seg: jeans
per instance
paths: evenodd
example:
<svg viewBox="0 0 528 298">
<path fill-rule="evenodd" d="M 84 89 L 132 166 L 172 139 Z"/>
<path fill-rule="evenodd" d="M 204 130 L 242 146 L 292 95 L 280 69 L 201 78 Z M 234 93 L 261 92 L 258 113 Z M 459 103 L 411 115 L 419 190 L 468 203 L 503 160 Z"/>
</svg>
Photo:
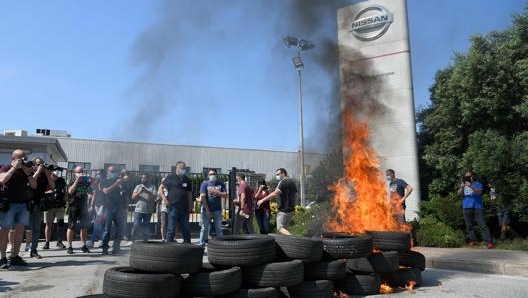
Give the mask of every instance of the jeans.
<svg viewBox="0 0 528 298">
<path fill-rule="evenodd" d="M 250 213 L 248 218 L 241 216 L 237 213 L 234 225 L 233 234 L 240 234 L 241 232 L 241 228 L 245 234 L 255 234 L 254 228 L 253 225 L 253 219 L 254 215 Z"/>
<path fill-rule="evenodd" d="M 122 239 L 123 227 L 123 217 L 126 216 L 124 209 L 120 208 L 116 208 L 114 209 L 106 209 L 104 221 L 104 228 L 102 244 L 102 249 L 108 249 L 109 247 L 110 234 L 112 223 L 115 227 L 115 233 L 113 245 L 113 251 L 116 251 L 120 249 L 120 243 Z"/>
<path fill-rule="evenodd" d="M 468 208 L 463 210 L 463 214 L 466 227 L 466 231 L 469 238 L 470 242 L 477 242 L 477 239 L 474 228 L 474 222 L 475 220 L 480 228 L 482 237 L 484 242 L 491 243 L 491 238 L 490 231 L 487 226 L 485 221 L 483 209 Z"/>
<path fill-rule="evenodd" d="M 177 209 L 171 205 L 167 207 L 168 222 L 167 225 L 167 239 L 166 237 L 167 242 L 173 242 L 175 239 L 175 224 L 178 223 L 181 230 L 184 243 L 191 243 L 191 239 L 189 221 L 189 211 L 185 210 Z"/>
<path fill-rule="evenodd" d="M 255 216 L 259 227 L 260 234 L 267 234 L 271 232 L 270 229 L 270 212 L 268 212 L 256 210 L 255 212 Z"/>
<path fill-rule="evenodd" d="M 150 233 L 149 231 L 150 229 L 149 225 L 150 225 L 151 214 L 149 213 L 141 213 L 135 212 L 134 215 L 134 224 L 131 233 L 131 241 L 134 241 L 135 237 L 135 235 L 138 231 L 139 230 L 140 235 L 143 241 L 148 241 Z"/>
<path fill-rule="evenodd" d="M 104 221 L 105 216 L 104 215 L 105 209 L 101 206 L 95 206 L 95 215 L 93 224 L 93 228 L 91 238 L 92 243 L 96 242 L 98 237 L 101 235 L 103 229 Z"/>
<path fill-rule="evenodd" d="M 206 211 L 202 209 L 201 214 L 201 219 L 200 221 L 201 225 L 200 236 L 200 240 L 199 245 L 204 245 L 208 242 L 208 238 L 210 223 L 211 219 L 213 219 L 215 230 L 216 237 L 220 237 L 223 236 L 222 227 L 222 210 L 214 211 L 210 212 L 212 217 L 207 217 Z"/>
<path fill-rule="evenodd" d="M 30 228 L 32 232 L 31 252 L 32 251 L 36 251 L 37 249 L 40 236 L 42 221 L 43 223 L 43 213 L 40 209 L 39 205 L 37 204 L 33 204 L 32 207 L 32 211 L 30 214 Z"/>
</svg>

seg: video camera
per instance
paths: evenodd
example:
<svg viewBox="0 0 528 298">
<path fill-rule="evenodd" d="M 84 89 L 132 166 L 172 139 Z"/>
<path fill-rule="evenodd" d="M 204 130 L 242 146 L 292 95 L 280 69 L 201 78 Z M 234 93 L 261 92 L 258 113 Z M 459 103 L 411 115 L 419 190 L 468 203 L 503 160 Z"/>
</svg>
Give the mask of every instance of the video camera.
<svg viewBox="0 0 528 298">
<path fill-rule="evenodd" d="M 43 163 L 44 167 L 50 171 L 57 171 L 55 170 L 62 171 L 66 169 L 64 168 L 53 164 L 47 165 L 49 164 Z M 32 160 L 26 160 L 24 157 L 22 160 L 22 164 L 26 167 L 30 168 L 36 165 Z"/>
</svg>

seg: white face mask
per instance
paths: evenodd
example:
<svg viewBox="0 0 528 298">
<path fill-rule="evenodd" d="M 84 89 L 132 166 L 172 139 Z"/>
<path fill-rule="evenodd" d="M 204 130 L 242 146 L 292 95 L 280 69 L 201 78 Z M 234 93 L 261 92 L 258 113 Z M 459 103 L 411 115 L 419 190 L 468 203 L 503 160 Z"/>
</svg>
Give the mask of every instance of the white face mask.
<svg viewBox="0 0 528 298">
<path fill-rule="evenodd" d="M 278 182 L 279 181 L 281 180 L 280 175 L 276 175 L 275 178 Z"/>
<path fill-rule="evenodd" d="M 386 180 L 389 181 L 393 180 L 392 179 L 390 176 L 386 176 Z"/>
</svg>

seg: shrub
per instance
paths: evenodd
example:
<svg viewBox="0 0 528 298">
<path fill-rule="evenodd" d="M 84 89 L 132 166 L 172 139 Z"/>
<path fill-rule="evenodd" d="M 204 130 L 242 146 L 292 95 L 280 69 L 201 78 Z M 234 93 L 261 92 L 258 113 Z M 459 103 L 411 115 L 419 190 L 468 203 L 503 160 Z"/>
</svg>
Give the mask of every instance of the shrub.
<svg viewBox="0 0 528 298">
<path fill-rule="evenodd" d="M 419 223 L 414 221 L 414 228 L 413 228 L 416 245 L 432 247 L 459 247 L 464 245 L 465 241 L 465 236 L 461 230 L 454 229 L 440 221 L 436 218 L 432 216 L 424 216 Z"/>
</svg>

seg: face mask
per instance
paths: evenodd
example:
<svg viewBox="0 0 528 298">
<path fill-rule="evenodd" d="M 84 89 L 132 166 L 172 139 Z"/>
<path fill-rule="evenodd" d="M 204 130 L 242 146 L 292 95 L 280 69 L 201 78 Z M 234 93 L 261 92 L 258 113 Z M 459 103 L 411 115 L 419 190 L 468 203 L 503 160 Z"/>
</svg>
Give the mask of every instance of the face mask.
<svg viewBox="0 0 528 298">
<path fill-rule="evenodd" d="M 75 177 L 79 177 L 82 176 L 82 173 L 75 173 Z"/>
<path fill-rule="evenodd" d="M 276 175 L 275 178 L 278 182 L 279 181 L 281 180 L 280 175 Z"/>
<path fill-rule="evenodd" d="M 217 176 L 216 175 L 213 175 L 209 176 L 209 181 L 214 182 L 218 181 L 217 180 Z"/>
<path fill-rule="evenodd" d="M 181 169 L 179 173 L 179 175 L 186 175 L 187 172 L 186 169 Z"/>
<path fill-rule="evenodd" d="M 108 173 L 107 176 L 108 179 L 115 179 L 116 177 L 116 173 L 115 173 L 111 172 L 113 173 Z"/>
<path fill-rule="evenodd" d="M 392 179 L 390 176 L 386 176 L 386 180 L 389 181 L 393 180 Z"/>
</svg>

